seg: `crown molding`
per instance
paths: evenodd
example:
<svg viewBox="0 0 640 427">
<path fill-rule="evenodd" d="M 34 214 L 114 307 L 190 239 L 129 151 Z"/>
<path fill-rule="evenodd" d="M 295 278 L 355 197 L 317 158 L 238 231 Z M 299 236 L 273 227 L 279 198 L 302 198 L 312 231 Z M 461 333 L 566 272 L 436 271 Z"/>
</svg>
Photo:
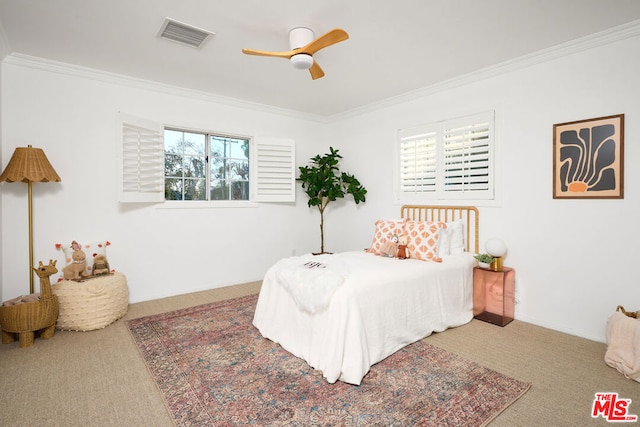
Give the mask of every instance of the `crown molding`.
<svg viewBox="0 0 640 427">
<path fill-rule="evenodd" d="M 618 26 L 532 53 L 450 79 L 422 88 L 376 102 L 328 117 L 330 121 L 336 121 L 385 108 L 451 89 L 469 84 L 531 66 L 543 63 L 627 39 L 640 36 L 640 19 Z"/>
<path fill-rule="evenodd" d="M 7 64 L 86 79 L 111 84 L 164 93 L 169 95 L 178 96 L 221 104 L 232 107 L 253 110 L 259 112 L 291 117 L 299 119 L 323 123 L 327 121 L 325 117 L 253 102 L 238 99 L 186 88 L 128 76 L 62 62 L 47 59 L 13 52 L 7 55 L 2 62 Z"/>
<path fill-rule="evenodd" d="M 90 68 L 12 52 L 0 26 L 0 59 L 4 63 L 108 83 L 126 86 L 211 102 L 244 109 L 322 123 L 333 122 L 376 110 L 389 107 L 423 97 L 538 64 L 547 62 L 584 51 L 603 46 L 640 35 L 640 19 L 625 24 L 551 47 L 422 88 L 333 115 L 325 117 L 238 99 L 137 78 Z M 7 55 L 2 59 L 2 54 Z"/>
</svg>

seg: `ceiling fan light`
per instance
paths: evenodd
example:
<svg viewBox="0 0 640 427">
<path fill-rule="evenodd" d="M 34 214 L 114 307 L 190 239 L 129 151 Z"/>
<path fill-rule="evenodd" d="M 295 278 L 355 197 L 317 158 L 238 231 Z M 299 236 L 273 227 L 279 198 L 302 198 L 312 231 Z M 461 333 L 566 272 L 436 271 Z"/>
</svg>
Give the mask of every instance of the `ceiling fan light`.
<svg viewBox="0 0 640 427">
<path fill-rule="evenodd" d="M 298 55 L 293 55 L 290 59 L 291 62 L 296 69 L 307 70 L 312 66 L 314 61 L 311 55 L 305 54 L 296 54 Z"/>
</svg>

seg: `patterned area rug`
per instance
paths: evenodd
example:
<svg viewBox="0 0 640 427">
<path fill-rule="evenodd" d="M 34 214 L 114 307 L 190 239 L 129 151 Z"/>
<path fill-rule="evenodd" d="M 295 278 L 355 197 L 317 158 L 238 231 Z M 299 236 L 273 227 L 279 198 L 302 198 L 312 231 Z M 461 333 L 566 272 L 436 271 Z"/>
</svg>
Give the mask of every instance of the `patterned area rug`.
<svg viewBox="0 0 640 427">
<path fill-rule="evenodd" d="M 271 426 L 408 426 L 412 425 L 465 426 L 484 426 L 528 390 L 529 384 L 513 379 L 421 341 L 408 346 L 372 367 L 359 387 L 338 381 L 331 385 L 315 370 L 274 343 L 262 337 L 252 323 L 257 296 L 253 295 L 127 321 L 129 330 L 164 398 L 168 409 L 176 424 L 180 426 L 229 426 L 246 425 Z"/>
</svg>

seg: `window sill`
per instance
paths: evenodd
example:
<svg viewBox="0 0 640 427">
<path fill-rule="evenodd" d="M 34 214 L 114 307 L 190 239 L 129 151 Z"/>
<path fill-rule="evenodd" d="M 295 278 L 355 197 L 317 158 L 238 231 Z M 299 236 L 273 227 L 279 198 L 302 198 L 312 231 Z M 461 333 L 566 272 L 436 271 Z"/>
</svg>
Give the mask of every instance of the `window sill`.
<svg viewBox="0 0 640 427">
<path fill-rule="evenodd" d="M 229 208 L 255 208 L 259 206 L 258 203 L 250 201 L 166 201 L 157 206 L 158 209 L 206 209 Z"/>
</svg>

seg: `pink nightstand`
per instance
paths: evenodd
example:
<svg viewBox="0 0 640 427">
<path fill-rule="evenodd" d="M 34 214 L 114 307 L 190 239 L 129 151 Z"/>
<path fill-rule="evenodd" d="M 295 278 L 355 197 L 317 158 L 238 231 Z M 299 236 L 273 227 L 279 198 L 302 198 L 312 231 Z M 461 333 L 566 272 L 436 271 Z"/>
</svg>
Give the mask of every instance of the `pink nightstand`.
<svg viewBox="0 0 640 427">
<path fill-rule="evenodd" d="M 503 267 L 501 271 L 496 271 L 475 267 L 473 274 L 474 282 L 473 289 L 473 313 L 475 318 L 481 320 L 501 326 L 504 326 L 511 322 L 514 318 L 515 282 L 515 273 L 514 269 L 507 267 Z"/>
</svg>

